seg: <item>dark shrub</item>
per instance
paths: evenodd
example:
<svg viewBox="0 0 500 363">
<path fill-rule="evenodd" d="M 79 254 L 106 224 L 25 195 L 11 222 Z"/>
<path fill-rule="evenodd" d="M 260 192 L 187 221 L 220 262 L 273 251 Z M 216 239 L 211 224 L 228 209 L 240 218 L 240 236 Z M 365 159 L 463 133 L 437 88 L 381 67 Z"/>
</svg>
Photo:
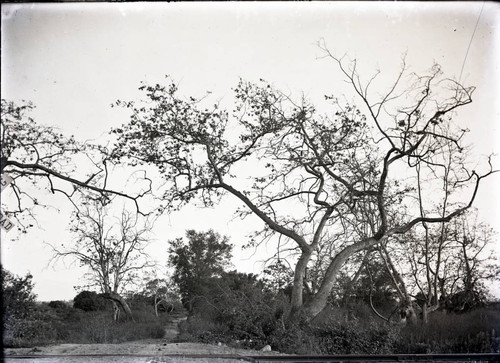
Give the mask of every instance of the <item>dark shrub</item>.
<svg viewBox="0 0 500 363">
<path fill-rule="evenodd" d="M 73 307 L 85 311 L 100 311 L 107 310 L 111 303 L 106 299 L 101 296 L 102 295 L 92 291 L 81 291 L 74 299 Z"/>
</svg>

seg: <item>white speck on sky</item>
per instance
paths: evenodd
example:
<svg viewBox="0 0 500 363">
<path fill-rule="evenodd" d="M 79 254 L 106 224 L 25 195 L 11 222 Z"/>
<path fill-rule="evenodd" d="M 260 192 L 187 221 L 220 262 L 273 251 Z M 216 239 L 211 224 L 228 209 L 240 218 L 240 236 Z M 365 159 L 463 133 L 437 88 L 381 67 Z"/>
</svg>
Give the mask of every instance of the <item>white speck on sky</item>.
<svg viewBox="0 0 500 363">
<path fill-rule="evenodd" d="M 499 153 L 500 85 L 500 6 L 492 2 L 417 3 L 407 2 L 318 2 L 310 3 L 119 3 L 2 4 L 2 43 L 1 88 L 2 98 L 32 101 L 37 107 L 33 114 L 36 122 L 56 126 L 80 139 L 99 139 L 110 129 L 127 121 L 127 113 L 109 106 L 117 99 L 137 100 L 139 81 L 162 82 L 167 73 L 179 83 L 182 95 L 201 95 L 208 91 L 218 98 L 228 97 L 240 77 L 252 81 L 264 78 L 279 88 L 320 101 L 323 95 L 349 92 L 330 61 L 319 59 L 320 51 L 315 44 L 322 38 L 335 54 L 358 58 L 361 73 L 368 77 L 378 68 L 390 77 L 398 71 L 401 55 L 407 51 L 407 64 L 416 72 L 425 71 L 436 61 L 450 78 L 458 78 L 463 65 L 462 81 L 477 88 L 471 105 L 459 112 L 460 120 L 471 129 L 470 140 L 475 143 L 477 155 Z M 45 231 L 35 229 L 15 240 L 2 231 L 2 264 L 16 274 L 33 273 L 36 286 L 35 290 L 41 300 L 68 299 L 73 298 L 81 271 L 74 266 L 67 269 L 62 265 L 46 268 L 51 253 L 41 242 L 68 238 L 65 213 L 48 210 L 39 219 Z M 231 222 L 233 204 L 228 202 L 221 208 L 202 211 L 192 208 L 163 219 L 157 229 L 153 248 L 160 263 L 166 261 L 166 240 L 181 236 L 186 228 L 201 230 L 212 227 L 229 236 L 238 247 L 244 244 L 252 223 Z M 484 184 L 477 201 L 481 217 L 498 230 L 500 213 L 498 177 Z M 261 266 L 236 247 L 235 266 L 257 272 Z M 464 59 L 482 6 L 484 6 L 465 63 Z"/>
</svg>

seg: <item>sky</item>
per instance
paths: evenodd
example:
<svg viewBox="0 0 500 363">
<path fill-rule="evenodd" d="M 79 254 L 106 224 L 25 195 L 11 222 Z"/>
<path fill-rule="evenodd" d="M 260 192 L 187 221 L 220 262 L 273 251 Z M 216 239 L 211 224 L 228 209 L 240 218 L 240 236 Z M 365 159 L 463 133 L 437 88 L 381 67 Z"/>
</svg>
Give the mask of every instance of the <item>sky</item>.
<svg viewBox="0 0 500 363">
<path fill-rule="evenodd" d="M 326 94 L 350 94 L 332 62 L 322 58 L 317 43 L 322 39 L 334 54 L 358 59 L 361 74 L 368 78 L 378 68 L 389 78 L 398 72 L 402 54 L 407 53 L 406 62 L 414 72 L 423 72 L 438 62 L 447 76 L 477 87 L 471 104 L 459 112 L 460 122 L 471 129 L 469 139 L 475 146 L 474 152 L 477 156 L 499 153 L 500 79 L 500 6 L 491 2 L 410 2 L 216 3 L 144 3 L 2 4 L 1 98 L 32 101 L 37 107 L 32 114 L 37 122 L 55 127 L 82 140 L 102 140 L 109 129 L 127 122 L 128 114 L 123 110 L 109 107 L 117 99 L 138 100 L 140 81 L 161 83 L 168 74 L 178 83 L 182 94 L 200 96 L 209 91 L 223 102 L 229 98 L 240 77 L 248 81 L 266 80 L 283 90 L 319 101 Z M 72 299 L 83 271 L 74 265 L 60 263 L 48 265 L 51 255 L 46 243 L 71 238 L 68 231 L 69 206 L 65 209 L 63 200 L 53 200 L 63 206 L 61 212 L 46 210 L 38 215 L 39 226 L 22 236 L 1 232 L 2 265 L 16 274 L 33 273 L 36 292 L 40 300 Z M 239 249 L 246 241 L 246 235 L 260 225 L 254 217 L 244 222 L 233 219 L 234 203 L 226 200 L 212 209 L 189 208 L 162 218 L 157 222 L 150 248 L 153 256 L 162 264 L 167 260 L 166 240 L 182 236 L 186 229 L 204 230 L 211 228 L 230 236 L 235 246 L 235 267 L 246 272 L 259 272 L 266 247 L 258 253 Z M 497 176 L 484 184 L 476 203 L 482 218 L 500 231 L 499 180 Z"/>
</svg>

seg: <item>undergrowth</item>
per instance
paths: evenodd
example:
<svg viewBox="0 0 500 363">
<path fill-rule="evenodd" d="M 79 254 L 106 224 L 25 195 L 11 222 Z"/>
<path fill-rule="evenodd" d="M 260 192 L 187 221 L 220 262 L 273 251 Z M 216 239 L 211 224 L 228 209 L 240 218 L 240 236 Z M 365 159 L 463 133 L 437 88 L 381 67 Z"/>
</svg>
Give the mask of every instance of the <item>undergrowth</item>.
<svg viewBox="0 0 500 363">
<path fill-rule="evenodd" d="M 3 347 L 29 347 L 52 344 L 69 343 L 89 344 L 94 343 L 118 343 L 146 339 L 159 339 L 164 336 L 165 326 L 170 318 L 168 314 L 163 314 L 157 318 L 151 311 L 139 310 L 133 310 L 134 321 L 113 321 L 112 311 L 84 311 L 67 306 L 63 307 L 51 308 L 46 304 L 42 303 L 37 306 L 29 317 L 24 319 L 10 319 L 4 321 L 3 338 Z"/>
<path fill-rule="evenodd" d="M 181 326 L 180 340 L 215 344 L 221 343 L 237 347 L 259 349 L 268 344 L 276 351 L 291 354 L 333 355 L 344 354 L 384 354 L 399 353 L 418 354 L 441 353 L 488 353 L 500 351 L 499 338 L 500 317 L 498 309 L 493 307 L 485 307 L 461 314 L 438 312 L 431 314 L 428 324 L 406 325 L 389 324 L 370 314 L 366 306 L 357 306 L 353 308 L 335 308 L 320 320 L 307 325 L 287 323 L 286 328 L 279 320 L 271 321 L 272 315 L 267 316 L 267 319 L 251 319 L 242 315 L 238 317 L 246 321 L 237 323 L 228 319 L 224 321 L 211 314 L 193 314 Z M 264 320 L 269 331 L 253 324 L 261 324 Z"/>
</svg>

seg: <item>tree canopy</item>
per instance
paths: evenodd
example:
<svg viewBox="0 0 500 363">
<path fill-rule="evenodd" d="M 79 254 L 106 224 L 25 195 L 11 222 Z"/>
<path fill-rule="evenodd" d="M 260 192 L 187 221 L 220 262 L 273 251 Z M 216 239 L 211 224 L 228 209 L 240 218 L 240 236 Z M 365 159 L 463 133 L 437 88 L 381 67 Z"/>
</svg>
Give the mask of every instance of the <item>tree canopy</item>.
<svg viewBox="0 0 500 363">
<path fill-rule="evenodd" d="M 145 94 L 144 102 L 116 102 L 132 111 L 130 122 L 113 131 L 119 136 L 116 152 L 117 157 L 127 157 L 134 164 L 151 164 L 157 166 L 167 184 L 163 198 L 167 209 L 177 208 L 196 198 L 208 206 L 217 202 L 223 194 L 228 194 L 240 200 L 245 207 L 239 212 L 243 216 L 252 213 L 266 223 L 259 235 L 261 241 L 275 234 L 280 235 L 297 254 L 292 297 L 292 310 L 313 318 L 324 307 L 340 269 L 349 258 L 358 252 L 387 241 L 389 237 L 406 233 L 417 225 L 448 222 L 472 206 L 481 180 L 494 172 L 489 159 L 486 172 L 480 173 L 468 165 L 468 151 L 462 139 L 467 130 L 454 123 L 455 112 L 472 101 L 473 87 L 467 87 L 443 76 L 439 66 L 434 65 L 427 74 L 420 76 L 408 72 L 403 58 L 401 70 L 386 90 L 372 91 L 378 72 L 364 83 L 356 68 L 356 61 L 348 62 L 333 55 L 326 47 L 322 47 L 326 58 L 330 59 L 350 84 L 359 103 L 346 103 L 333 96 L 325 96 L 330 103 L 329 111 L 321 114 L 312 103 L 303 97 L 298 101 L 264 81 L 254 83 L 241 80 L 234 90 L 235 104 L 231 112 L 218 106 L 204 107 L 206 100 L 179 96 L 176 83 L 149 85 L 144 83 L 140 88 Z M 306 268 L 326 246 L 330 258 L 317 289 L 307 302 L 302 298 Z M 445 213 L 435 213 L 434 203 L 437 199 L 446 204 Z M 454 187 L 444 190 L 441 181 L 443 173 L 448 171 L 447 180 Z M 244 165 L 253 165 L 252 175 L 243 175 Z"/>
<path fill-rule="evenodd" d="M 212 278 L 220 277 L 230 263 L 232 247 L 227 237 L 221 236 L 212 230 L 205 232 L 197 232 L 193 230 L 186 231 L 187 244 L 182 237 L 175 240 L 169 241 L 169 263 L 174 269 L 172 280 L 176 283 L 179 289 L 183 305 L 192 310 L 195 300 L 201 296 L 207 295 L 211 287 L 210 282 Z"/>
</svg>

